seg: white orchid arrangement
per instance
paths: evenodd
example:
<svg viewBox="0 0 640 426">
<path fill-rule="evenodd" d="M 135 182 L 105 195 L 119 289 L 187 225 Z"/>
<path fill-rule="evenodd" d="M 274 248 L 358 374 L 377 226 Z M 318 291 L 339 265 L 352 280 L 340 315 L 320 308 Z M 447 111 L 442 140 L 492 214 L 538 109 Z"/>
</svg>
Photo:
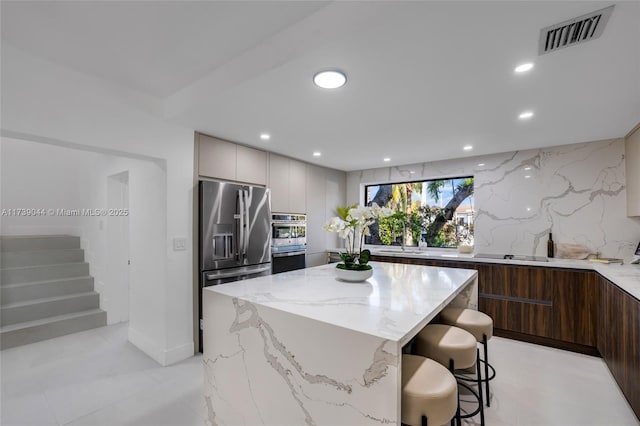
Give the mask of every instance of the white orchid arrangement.
<svg viewBox="0 0 640 426">
<path fill-rule="evenodd" d="M 365 236 L 370 236 L 369 226 L 374 223 L 376 219 L 391 216 L 394 212 L 386 207 L 379 207 L 375 202 L 370 206 L 355 205 L 347 207 L 338 207 L 337 212 L 339 216 L 331 218 L 322 228 L 329 232 L 337 232 L 341 238 L 345 239 L 345 253 L 339 253 L 343 262 L 336 266 L 341 269 L 362 270 L 371 269 L 371 265 L 367 265 L 370 255 L 370 250 L 362 250 Z"/>
</svg>

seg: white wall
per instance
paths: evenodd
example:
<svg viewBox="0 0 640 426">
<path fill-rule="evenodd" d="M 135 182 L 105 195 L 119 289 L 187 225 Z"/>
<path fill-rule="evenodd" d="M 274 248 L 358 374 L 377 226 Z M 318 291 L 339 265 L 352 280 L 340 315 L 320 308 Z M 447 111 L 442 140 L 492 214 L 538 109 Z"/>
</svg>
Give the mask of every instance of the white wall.
<svg viewBox="0 0 640 426">
<path fill-rule="evenodd" d="M 107 190 L 109 177 L 126 171 L 129 176 L 129 257 L 131 261 L 128 284 L 115 277 L 109 262 L 111 256 L 118 255 L 108 249 L 108 239 L 112 232 L 109 218 L 97 216 L 70 216 L 54 215 L 8 217 L 9 221 L 3 221 L 3 234 L 37 234 L 70 233 L 81 237 L 82 244 L 95 284 L 95 290 L 100 293 L 100 305 L 107 313 L 107 323 L 112 324 L 120 321 L 125 296 L 128 298 L 129 320 L 129 332 L 146 343 L 145 334 L 163 335 L 162 322 L 153 320 L 164 315 L 164 297 L 157 297 L 165 290 L 160 286 L 149 295 L 149 283 L 159 283 L 165 279 L 166 267 L 162 262 L 159 266 L 157 259 L 165 257 L 163 244 L 150 245 L 149 241 L 166 239 L 166 216 L 163 211 L 166 204 L 166 173 L 163 165 L 153 161 L 126 158 L 33 142 L 4 138 L 0 150 L 2 157 L 2 208 L 20 207 L 50 209 L 109 209 Z"/>
<path fill-rule="evenodd" d="M 153 282 L 162 282 L 166 273 L 164 265 L 158 267 L 156 259 L 164 257 L 163 245 L 150 246 L 149 242 L 165 237 L 166 215 L 157 213 L 162 211 L 166 202 L 166 174 L 162 167 L 155 162 L 104 155 L 93 160 L 92 171 L 88 177 L 90 191 L 87 195 L 87 204 L 93 208 L 114 208 L 108 201 L 108 179 L 112 175 L 128 172 L 129 200 L 129 257 L 131 264 L 129 271 L 130 298 L 129 303 L 129 323 L 130 333 L 137 335 L 144 334 L 138 330 L 154 330 L 154 334 L 163 334 L 159 323 L 152 322 L 164 308 L 161 297 L 150 297 L 145 293 Z M 86 259 L 90 263 L 91 272 L 95 279 L 97 291 L 101 292 L 101 307 L 108 312 L 108 324 L 119 322 L 122 299 L 123 284 L 115 277 L 110 269 L 110 256 L 115 255 L 108 248 L 108 238 L 111 231 L 109 217 L 82 217 L 82 241 Z M 158 287 L 154 292 L 163 292 L 162 287 Z"/>
<path fill-rule="evenodd" d="M 75 209 L 88 208 L 85 197 L 87 179 L 90 175 L 91 164 L 100 154 L 85 152 L 32 142 L 3 138 L 0 142 L 0 182 L 1 188 L 0 209 L 17 209 L 22 208 L 44 210 L 45 215 L 33 216 L 21 216 L 3 215 L 0 233 L 4 235 L 45 235 L 58 234 L 81 235 L 82 218 L 77 216 L 64 216 L 53 214 L 48 209 Z"/>
<path fill-rule="evenodd" d="M 155 100 L 103 81 L 30 56 L 10 46 L 2 44 L 2 135 L 33 140 L 40 138 L 54 139 L 66 143 L 77 144 L 93 149 L 113 151 L 105 153 L 152 157 L 166 161 L 165 198 L 153 202 L 153 214 L 163 222 L 161 230 L 149 220 L 135 230 L 146 243 L 137 253 L 141 277 L 138 289 L 148 302 L 148 309 L 139 316 L 145 318 L 130 336 L 130 340 L 163 365 L 178 361 L 193 354 L 191 244 L 187 243 L 187 251 L 173 252 L 171 242 L 174 236 L 190 238 L 192 223 L 191 211 L 193 191 L 193 130 L 170 124 L 154 113 L 160 110 Z"/>
<path fill-rule="evenodd" d="M 552 230 L 555 243 L 580 243 L 605 257 L 631 258 L 640 238 L 640 218 L 627 218 L 625 209 L 626 201 L 624 157 L 624 140 L 618 139 L 483 156 L 350 172 L 347 176 L 347 203 L 363 202 L 363 188 L 364 184 L 474 175 L 475 181 L 475 252 L 527 254 L 546 256 L 546 244 L 548 233 Z M 428 150 L 422 154 L 417 151 L 416 156 L 428 157 Z"/>
</svg>

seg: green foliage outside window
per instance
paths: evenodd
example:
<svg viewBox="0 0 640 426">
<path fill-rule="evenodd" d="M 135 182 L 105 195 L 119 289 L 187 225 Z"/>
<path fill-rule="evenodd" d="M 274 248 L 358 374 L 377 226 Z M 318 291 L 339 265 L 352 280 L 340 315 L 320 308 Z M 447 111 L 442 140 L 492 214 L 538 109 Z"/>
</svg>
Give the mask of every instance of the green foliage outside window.
<svg viewBox="0 0 640 426">
<path fill-rule="evenodd" d="M 371 185 L 366 188 L 365 204 L 369 205 L 374 202 L 381 206 L 390 208 L 394 213 L 390 216 L 381 219 L 371 226 L 371 235 L 366 240 L 366 244 L 416 246 L 421 242 L 425 242 L 432 247 L 456 247 L 460 244 L 473 244 L 473 177 L 458 178 L 380 185 Z"/>
</svg>

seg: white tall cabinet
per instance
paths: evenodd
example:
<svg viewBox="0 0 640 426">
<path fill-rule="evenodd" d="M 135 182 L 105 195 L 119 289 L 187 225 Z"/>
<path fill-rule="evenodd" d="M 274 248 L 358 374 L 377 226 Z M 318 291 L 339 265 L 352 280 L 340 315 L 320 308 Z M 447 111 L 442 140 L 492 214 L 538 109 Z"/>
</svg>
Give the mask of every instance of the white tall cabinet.
<svg viewBox="0 0 640 426">
<path fill-rule="evenodd" d="M 627 198 L 627 216 L 640 216 L 640 124 L 625 138 L 625 166 Z"/>
<path fill-rule="evenodd" d="M 307 197 L 307 266 L 316 266 L 327 262 L 327 249 L 339 247 L 340 243 L 337 233 L 330 233 L 323 230 L 322 225 L 330 218 L 337 215 L 336 207 L 346 205 L 346 172 L 321 167 L 308 164 L 307 169 L 306 191 Z"/>
<path fill-rule="evenodd" d="M 307 166 L 305 163 L 286 157 L 271 153 L 269 155 L 269 178 L 268 185 L 271 189 L 271 206 L 273 212 L 288 213 L 307 213 L 306 192 Z"/>
</svg>

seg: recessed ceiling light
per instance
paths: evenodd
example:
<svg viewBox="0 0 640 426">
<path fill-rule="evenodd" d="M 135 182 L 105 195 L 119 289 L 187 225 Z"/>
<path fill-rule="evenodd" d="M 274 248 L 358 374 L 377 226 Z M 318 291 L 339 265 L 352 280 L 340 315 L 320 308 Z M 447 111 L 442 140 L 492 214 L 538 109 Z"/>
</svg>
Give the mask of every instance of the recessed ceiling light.
<svg viewBox="0 0 640 426">
<path fill-rule="evenodd" d="M 534 66 L 534 64 L 532 63 L 525 63 L 516 67 L 514 70 L 517 73 L 522 73 L 531 70 Z"/>
<path fill-rule="evenodd" d="M 473 146 L 469 145 L 467 145 L 462 148 L 466 151 L 472 150 L 473 148 Z"/>
<path fill-rule="evenodd" d="M 260 135 L 260 139 L 263 140 L 269 140 L 270 138 L 270 134 L 266 133 L 261 133 Z"/>
<path fill-rule="evenodd" d="M 336 70 L 325 70 L 318 73 L 314 75 L 313 80 L 316 85 L 322 88 L 329 89 L 333 89 L 341 87 L 346 83 L 346 75 L 342 71 Z"/>
<path fill-rule="evenodd" d="M 534 115 L 532 111 L 524 111 L 526 112 L 522 112 L 519 116 L 519 120 L 520 118 L 522 120 L 531 118 Z"/>
<path fill-rule="evenodd" d="M 480 167 L 485 166 L 485 163 L 479 163 L 478 166 Z"/>
<path fill-rule="evenodd" d="M 388 157 L 386 157 L 382 160 L 385 162 L 388 162 L 392 160 Z"/>
<path fill-rule="evenodd" d="M 527 211 L 531 211 L 531 208 L 530 207 L 526 207 L 526 208 Z"/>
<path fill-rule="evenodd" d="M 532 167 L 528 166 L 524 168 L 524 170 L 528 170 L 527 171 L 532 169 Z"/>
<path fill-rule="evenodd" d="M 411 174 L 415 174 L 416 172 L 412 170 L 408 172 Z"/>
<path fill-rule="evenodd" d="M 313 152 L 313 156 L 315 157 L 319 157 L 321 156 L 321 152 L 315 151 L 317 152 Z"/>
<path fill-rule="evenodd" d="M 524 178 L 528 178 L 527 179 L 531 177 L 530 175 L 525 175 Z"/>
</svg>

